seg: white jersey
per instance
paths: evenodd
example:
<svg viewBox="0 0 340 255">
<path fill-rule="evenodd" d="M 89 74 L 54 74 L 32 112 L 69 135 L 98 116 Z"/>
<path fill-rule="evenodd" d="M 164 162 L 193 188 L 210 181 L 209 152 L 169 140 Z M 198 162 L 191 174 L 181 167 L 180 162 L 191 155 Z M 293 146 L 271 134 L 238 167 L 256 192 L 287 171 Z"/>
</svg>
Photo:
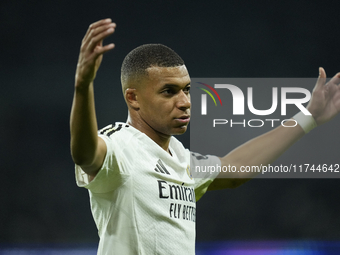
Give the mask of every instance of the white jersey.
<svg viewBox="0 0 340 255">
<path fill-rule="evenodd" d="M 171 155 L 164 150 L 145 134 L 125 123 L 117 123 L 115 126 L 111 125 L 98 132 L 107 145 L 107 153 L 103 165 L 95 178 L 91 182 L 88 176 L 80 167 L 76 165 L 76 178 L 78 186 L 87 188 L 89 192 L 92 212 L 98 231 L 100 239 L 98 250 L 99 255 L 133 255 L 172 254 L 176 255 L 181 254 L 191 255 L 195 254 L 195 236 L 196 202 L 205 192 L 217 173 L 213 175 L 208 174 L 207 178 L 192 179 L 190 169 L 190 157 L 193 165 L 197 159 L 190 156 L 190 151 L 184 148 L 182 144 L 175 138 L 171 137 L 169 148 Z M 220 164 L 220 160 L 214 156 L 204 157 L 206 165 L 213 165 Z"/>
</svg>

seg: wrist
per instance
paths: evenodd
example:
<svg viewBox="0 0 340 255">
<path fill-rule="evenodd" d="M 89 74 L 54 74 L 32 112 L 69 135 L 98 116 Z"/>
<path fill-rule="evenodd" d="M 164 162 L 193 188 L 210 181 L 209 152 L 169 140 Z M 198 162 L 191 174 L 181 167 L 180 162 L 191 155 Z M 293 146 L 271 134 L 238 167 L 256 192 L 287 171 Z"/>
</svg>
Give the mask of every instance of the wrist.
<svg viewBox="0 0 340 255">
<path fill-rule="evenodd" d="M 305 134 L 309 133 L 310 131 L 316 127 L 317 127 L 317 124 L 313 116 L 311 115 L 305 115 L 304 113 L 300 112 L 293 116 L 293 118 L 301 127 L 304 130 Z"/>
<path fill-rule="evenodd" d="M 87 80 L 81 79 L 80 78 L 76 76 L 75 81 L 75 89 L 87 89 L 91 86 L 93 85 L 93 81 L 91 81 L 91 82 Z"/>
</svg>

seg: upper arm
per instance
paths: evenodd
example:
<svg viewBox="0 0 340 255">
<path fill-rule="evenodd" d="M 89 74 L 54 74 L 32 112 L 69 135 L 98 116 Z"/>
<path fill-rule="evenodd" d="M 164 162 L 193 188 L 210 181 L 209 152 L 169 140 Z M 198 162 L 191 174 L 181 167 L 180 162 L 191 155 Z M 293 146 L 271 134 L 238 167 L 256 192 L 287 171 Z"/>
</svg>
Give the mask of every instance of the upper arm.
<svg viewBox="0 0 340 255">
<path fill-rule="evenodd" d="M 209 187 L 218 174 L 218 172 L 216 171 L 211 171 L 208 169 L 214 168 L 221 165 L 221 161 L 220 160 L 217 156 L 209 155 L 202 155 L 198 153 L 194 152 L 190 152 L 190 167 L 193 174 L 193 176 L 195 180 L 195 187 L 196 201 L 198 201 L 205 193 L 209 188 Z"/>
<path fill-rule="evenodd" d="M 80 165 L 80 166 L 84 172 L 88 174 L 90 177 L 94 178 L 102 166 L 104 162 L 107 151 L 107 146 L 105 142 L 102 138 L 98 136 L 98 140 L 97 147 L 93 161 L 90 164 L 86 165 Z"/>
</svg>

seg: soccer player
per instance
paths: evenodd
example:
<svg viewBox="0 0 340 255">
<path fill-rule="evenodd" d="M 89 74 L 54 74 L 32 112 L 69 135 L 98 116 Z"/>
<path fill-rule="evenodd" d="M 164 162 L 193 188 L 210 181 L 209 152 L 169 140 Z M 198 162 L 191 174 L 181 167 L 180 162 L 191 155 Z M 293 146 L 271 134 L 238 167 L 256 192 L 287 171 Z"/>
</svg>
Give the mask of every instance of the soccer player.
<svg viewBox="0 0 340 255">
<path fill-rule="evenodd" d="M 269 164 L 312 128 L 328 121 L 340 111 L 340 90 L 338 86 L 340 73 L 334 76 L 329 83 L 325 84 L 326 73 L 322 68 L 310 102 L 307 107 L 313 118 L 299 114 L 294 117 L 299 124 L 291 128 L 279 127 L 240 146 L 222 158 L 210 155 L 204 156 L 189 152 L 173 135 L 184 134 L 190 120 L 190 77 L 182 59 L 171 49 L 163 45 L 153 44 L 140 46 L 130 52 L 123 61 L 121 72 L 121 78 L 123 94 L 128 107 L 127 121 L 112 124 L 98 131 L 94 102 L 93 83 L 104 53 L 114 48 L 114 44 L 103 45 L 103 40 L 114 32 L 116 25 L 109 18 L 91 24 L 82 42 L 75 78 L 75 90 L 70 122 L 71 130 L 71 153 L 76 166 L 77 185 L 89 189 L 92 213 L 97 226 L 100 239 L 98 254 L 195 254 L 195 239 L 196 201 L 208 190 L 230 188 L 236 187 L 253 177 L 251 173 L 223 173 L 225 178 L 216 178 L 217 173 L 193 178 L 190 171 L 196 165 L 232 165 L 237 167 Z"/>
</svg>

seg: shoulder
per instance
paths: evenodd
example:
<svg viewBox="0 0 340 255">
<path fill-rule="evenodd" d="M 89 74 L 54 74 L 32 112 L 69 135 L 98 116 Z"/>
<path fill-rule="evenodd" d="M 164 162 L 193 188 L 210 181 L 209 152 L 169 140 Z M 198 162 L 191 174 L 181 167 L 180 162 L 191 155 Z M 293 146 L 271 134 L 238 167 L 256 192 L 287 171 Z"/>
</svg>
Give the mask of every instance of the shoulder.
<svg viewBox="0 0 340 255">
<path fill-rule="evenodd" d="M 128 124 L 120 122 L 116 122 L 115 124 L 110 124 L 106 126 L 98 131 L 98 135 L 105 143 L 107 148 L 107 152 L 108 154 L 112 154 L 112 152 L 122 148 L 129 144 L 125 141 L 129 141 L 131 136 L 132 136 L 131 132 L 130 127 Z"/>
<path fill-rule="evenodd" d="M 104 135 L 109 137 L 114 134 L 114 133 L 126 128 L 130 127 L 129 126 L 128 124 L 120 122 L 116 122 L 115 124 L 110 124 L 103 128 L 98 131 L 99 136 L 100 135 Z"/>
<path fill-rule="evenodd" d="M 117 122 L 114 124 L 110 124 L 103 128 L 98 131 L 98 135 L 104 139 L 115 140 L 117 140 L 121 139 L 125 142 L 129 140 L 133 137 L 137 137 L 141 133 L 140 132 L 130 125 L 126 123 L 121 122 Z"/>
<path fill-rule="evenodd" d="M 117 122 L 114 124 L 110 124 L 103 128 L 98 131 L 98 136 L 104 140 L 108 148 L 108 152 L 113 151 L 123 151 L 124 149 L 128 149 L 132 151 L 138 150 L 138 149 L 145 141 L 144 134 L 139 131 L 132 126 L 126 123 L 121 122 Z"/>
</svg>

